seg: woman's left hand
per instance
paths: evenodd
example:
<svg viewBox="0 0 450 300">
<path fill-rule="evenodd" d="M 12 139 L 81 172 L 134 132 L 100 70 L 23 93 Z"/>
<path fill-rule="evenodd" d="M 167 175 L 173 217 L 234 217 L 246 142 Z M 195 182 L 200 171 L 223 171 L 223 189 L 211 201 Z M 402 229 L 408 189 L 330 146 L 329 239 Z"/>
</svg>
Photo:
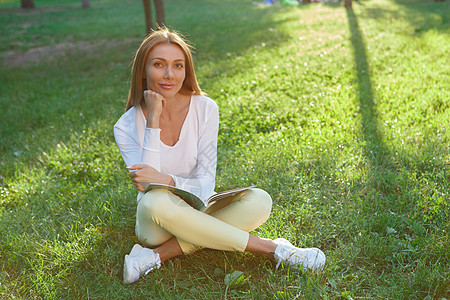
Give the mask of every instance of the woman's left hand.
<svg viewBox="0 0 450 300">
<path fill-rule="evenodd" d="M 137 164 L 130 167 L 126 167 L 131 171 L 129 177 L 131 178 L 132 182 L 136 189 L 142 192 L 145 192 L 147 188 L 150 183 L 161 183 L 169 185 L 174 185 L 173 178 L 169 175 L 165 174 L 158 171 L 154 168 L 150 166 L 142 164 Z"/>
</svg>

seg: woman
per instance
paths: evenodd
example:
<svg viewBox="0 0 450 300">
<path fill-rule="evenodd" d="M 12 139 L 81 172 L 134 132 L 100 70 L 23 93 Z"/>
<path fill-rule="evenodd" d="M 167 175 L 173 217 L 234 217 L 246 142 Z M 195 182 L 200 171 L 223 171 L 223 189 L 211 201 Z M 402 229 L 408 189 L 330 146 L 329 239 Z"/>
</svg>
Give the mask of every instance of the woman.
<svg viewBox="0 0 450 300">
<path fill-rule="evenodd" d="M 152 33 L 144 39 L 135 56 L 132 71 L 132 80 L 126 110 L 114 127 L 115 138 L 124 160 L 130 171 L 129 175 L 134 186 L 139 189 L 135 229 L 138 239 L 147 249 L 136 243 L 124 262 L 124 283 L 132 283 L 167 260 L 180 255 L 192 253 L 202 248 L 258 253 L 273 259 L 279 264 L 283 263 L 315 270 L 324 267 L 325 255 L 317 248 L 299 249 L 283 239 L 272 240 L 260 238 L 248 233 L 264 223 L 270 215 L 272 200 L 264 190 L 254 188 L 207 206 L 205 210 L 198 211 L 167 190 L 153 190 L 143 194 L 149 183 L 161 183 L 189 191 L 203 200 L 214 194 L 219 118 L 217 105 L 201 91 L 196 79 L 190 46 L 176 33 L 164 28 Z"/>
</svg>

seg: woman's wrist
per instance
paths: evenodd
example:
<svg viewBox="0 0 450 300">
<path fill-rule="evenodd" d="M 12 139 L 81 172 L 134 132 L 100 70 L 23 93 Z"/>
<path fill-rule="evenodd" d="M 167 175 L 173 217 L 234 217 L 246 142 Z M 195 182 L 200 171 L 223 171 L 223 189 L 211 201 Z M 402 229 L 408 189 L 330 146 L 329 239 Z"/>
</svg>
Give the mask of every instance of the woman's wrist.
<svg viewBox="0 0 450 300">
<path fill-rule="evenodd" d="M 167 180 L 166 184 L 171 186 L 175 186 L 175 182 L 172 176 L 165 174 L 167 176 Z"/>
<path fill-rule="evenodd" d="M 147 117 L 146 127 L 149 128 L 159 128 L 159 116 L 157 117 L 153 114 L 148 114 Z"/>
<path fill-rule="evenodd" d="M 159 183 L 172 186 L 175 186 L 175 184 L 174 180 L 171 175 L 170 175 L 163 173 L 160 172 L 155 181 L 152 181 Z"/>
</svg>

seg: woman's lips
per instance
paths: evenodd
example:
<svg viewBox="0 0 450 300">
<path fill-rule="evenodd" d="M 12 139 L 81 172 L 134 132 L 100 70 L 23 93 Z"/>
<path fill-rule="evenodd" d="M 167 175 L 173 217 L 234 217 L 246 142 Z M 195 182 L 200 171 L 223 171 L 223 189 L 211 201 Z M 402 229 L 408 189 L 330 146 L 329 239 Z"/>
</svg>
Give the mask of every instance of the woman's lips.
<svg viewBox="0 0 450 300">
<path fill-rule="evenodd" d="M 172 89 L 174 86 L 174 84 L 158 84 L 164 89 Z"/>
</svg>

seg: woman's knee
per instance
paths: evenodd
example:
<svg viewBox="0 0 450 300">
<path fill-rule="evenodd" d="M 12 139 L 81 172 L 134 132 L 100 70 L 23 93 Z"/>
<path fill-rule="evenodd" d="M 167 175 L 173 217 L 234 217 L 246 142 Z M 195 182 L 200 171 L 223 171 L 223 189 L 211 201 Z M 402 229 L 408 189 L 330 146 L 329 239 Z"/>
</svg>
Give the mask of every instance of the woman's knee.
<svg viewBox="0 0 450 300">
<path fill-rule="evenodd" d="M 153 222 L 159 225 L 161 223 L 170 223 L 178 220 L 183 217 L 186 208 L 191 208 L 188 204 L 170 192 L 166 190 L 154 190 L 147 193 L 143 196 L 139 202 L 137 212 L 138 216 L 145 218 L 151 218 Z"/>
<path fill-rule="evenodd" d="M 266 191 L 259 188 L 252 188 L 249 192 L 249 196 L 255 204 L 255 207 L 259 207 L 262 211 L 269 212 L 269 214 L 272 208 L 272 199 L 271 197 Z"/>
<path fill-rule="evenodd" d="M 266 220 L 270 215 L 272 208 L 272 199 L 270 195 L 265 191 L 261 189 L 257 188 L 253 188 L 250 190 L 246 191 L 245 197 L 247 202 L 248 202 L 248 206 L 251 211 L 249 213 L 255 216 L 259 216 L 259 218 Z"/>
<path fill-rule="evenodd" d="M 170 192 L 163 190 L 153 190 L 143 195 L 138 204 L 137 209 L 138 214 L 142 213 L 147 216 L 157 216 L 164 212 L 168 210 L 169 201 L 167 201 L 168 193 Z"/>
<path fill-rule="evenodd" d="M 243 218 L 240 218 L 238 228 L 243 230 L 249 232 L 255 229 L 264 223 L 269 217 L 271 213 L 272 205 L 272 199 L 269 194 L 265 191 L 261 189 L 257 188 L 253 188 L 253 189 L 246 191 L 240 200 L 244 200 L 243 204 L 238 206 L 239 213 Z"/>
</svg>

